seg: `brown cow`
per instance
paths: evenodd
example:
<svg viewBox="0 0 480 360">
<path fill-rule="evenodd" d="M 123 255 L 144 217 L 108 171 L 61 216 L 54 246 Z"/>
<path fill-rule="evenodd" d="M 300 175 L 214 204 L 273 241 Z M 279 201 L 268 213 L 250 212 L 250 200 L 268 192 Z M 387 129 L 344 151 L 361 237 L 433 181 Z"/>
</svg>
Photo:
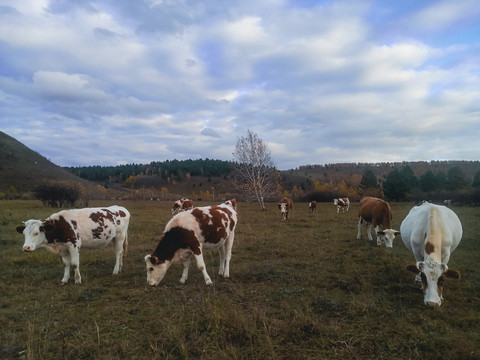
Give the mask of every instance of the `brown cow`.
<svg viewBox="0 0 480 360">
<path fill-rule="evenodd" d="M 373 241 L 371 230 L 372 226 L 375 227 L 377 238 L 377 245 L 381 245 L 382 240 L 384 242 L 386 247 L 393 247 L 393 241 L 396 235 L 401 233 L 391 228 L 392 218 L 392 211 L 390 206 L 386 201 L 372 197 L 363 197 L 360 201 L 359 217 L 357 239 L 361 239 L 361 227 L 363 225 L 368 227 L 367 232 L 369 240 Z"/>
<path fill-rule="evenodd" d="M 293 209 L 293 202 L 290 198 L 284 197 L 278 204 L 278 208 L 280 209 L 281 215 L 281 221 L 285 221 L 289 219 L 288 218 L 289 211 Z"/>
<path fill-rule="evenodd" d="M 310 201 L 308 205 L 311 213 L 312 213 L 316 212 L 317 202 L 315 201 Z"/>
</svg>

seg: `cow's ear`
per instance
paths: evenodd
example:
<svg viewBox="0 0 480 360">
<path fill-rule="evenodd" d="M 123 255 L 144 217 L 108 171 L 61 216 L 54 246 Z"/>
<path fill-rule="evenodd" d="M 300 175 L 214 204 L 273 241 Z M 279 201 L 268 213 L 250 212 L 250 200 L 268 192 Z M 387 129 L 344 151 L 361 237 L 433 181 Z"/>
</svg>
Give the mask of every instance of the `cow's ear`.
<svg viewBox="0 0 480 360">
<path fill-rule="evenodd" d="M 24 231 L 26 227 L 23 225 L 19 225 L 21 226 L 17 226 L 16 229 L 17 232 L 23 234 L 23 230 Z"/>
<path fill-rule="evenodd" d="M 400 235 L 400 232 L 399 231 L 395 231 L 394 235 L 396 236 Z"/>
<path fill-rule="evenodd" d="M 152 265 L 155 265 L 159 263 L 160 262 L 158 258 L 159 257 L 153 256 L 155 255 L 150 255 L 148 259 Z"/>
<path fill-rule="evenodd" d="M 448 269 L 444 274 L 447 278 L 454 279 L 460 279 L 461 277 L 461 275 L 459 271 L 455 270 Z"/>
<path fill-rule="evenodd" d="M 417 267 L 417 266 L 413 264 L 410 264 L 405 267 L 406 270 L 415 274 L 419 274 L 420 272 L 420 271 Z"/>
</svg>

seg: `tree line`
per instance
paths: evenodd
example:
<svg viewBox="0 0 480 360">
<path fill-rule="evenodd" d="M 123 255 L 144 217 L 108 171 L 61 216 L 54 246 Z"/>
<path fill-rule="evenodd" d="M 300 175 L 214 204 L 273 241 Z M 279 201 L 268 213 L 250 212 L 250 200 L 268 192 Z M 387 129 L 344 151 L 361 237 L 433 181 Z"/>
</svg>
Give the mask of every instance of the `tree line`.
<svg viewBox="0 0 480 360">
<path fill-rule="evenodd" d="M 222 176 L 229 173 L 231 169 L 231 162 L 205 158 L 207 159 L 187 160 L 177 160 L 155 161 L 148 164 L 129 164 L 113 166 L 93 166 L 71 167 L 65 167 L 66 170 L 82 178 L 93 181 L 109 181 L 116 180 L 122 182 L 132 176 L 144 175 L 145 176 L 158 176 L 165 180 L 172 177 L 182 180 L 187 176 Z"/>
</svg>

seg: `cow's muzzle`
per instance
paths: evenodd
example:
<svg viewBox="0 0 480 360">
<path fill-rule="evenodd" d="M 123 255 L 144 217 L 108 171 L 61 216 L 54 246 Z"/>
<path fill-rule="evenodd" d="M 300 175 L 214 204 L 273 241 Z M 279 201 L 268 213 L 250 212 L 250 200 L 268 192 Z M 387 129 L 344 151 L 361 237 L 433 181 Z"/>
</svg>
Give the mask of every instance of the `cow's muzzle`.
<svg viewBox="0 0 480 360">
<path fill-rule="evenodd" d="M 30 246 L 23 246 L 23 251 L 26 252 L 30 252 L 31 250 Z"/>
</svg>

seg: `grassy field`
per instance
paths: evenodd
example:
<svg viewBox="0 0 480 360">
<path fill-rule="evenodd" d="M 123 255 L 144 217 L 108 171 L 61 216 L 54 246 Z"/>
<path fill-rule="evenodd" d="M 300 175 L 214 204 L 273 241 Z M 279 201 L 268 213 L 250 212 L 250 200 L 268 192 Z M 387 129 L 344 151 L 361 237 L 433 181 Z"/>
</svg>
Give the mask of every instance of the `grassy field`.
<svg viewBox="0 0 480 360">
<path fill-rule="evenodd" d="M 337 214 L 333 204 L 319 204 L 317 214 L 308 214 L 307 204 L 295 203 L 292 218 L 288 223 L 281 223 L 276 204 L 267 204 L 267 212 L 259 212 L 256 204 L 242 203 L 238 205 L 239 217 L 229 279 L 217 276 L 218 258 L 217 253 L 206 253 L 205 260 L 215 286 L 206 286 L 200 272 L 192 264 L 189 279 L 185 285 L 180 285 L 181 265 L 173 265 L 158 287 L 147 287 L 144 256 L 152 251 L 170 215 L 171 202 L 119 202 L 132 213 L 129 234 L 129 247 L 122 274 L 113 277 L 114 256 L 112 247 L 102 250 L 85 250 L 81 255 L 82 284 L 59 285 L 63 272 L 61 258 L 41 249 L 29 254 L 21 252 L 23 237 L 14 230 L 23 220 L 47 217 L 52 211 L 33 201 L 2 201 L 0 205 L 0 330 L 0 359 L 372 359 L 480 359 L 480 273 L 477 269 L 479 256 L 480 208 L 454 207 L 464 226 L 464 238 L 448 264 L 462 273 L 462 279 L 446 281 L 444 292 L 445 301 L 439 309 L 426 308 L 421 290 L 414 285 L 414 275 L 404 270 L 405 265 L 415 261 L 398 236 L 391 250 L 367 240 L 356 240 L 357 203 L 352 204 L 350 212 Z M 396 230 L 413 204 L 392 203 Z M 91 206 L 113 205 L 106 203 L 90 203 Z"/>
</svg>

